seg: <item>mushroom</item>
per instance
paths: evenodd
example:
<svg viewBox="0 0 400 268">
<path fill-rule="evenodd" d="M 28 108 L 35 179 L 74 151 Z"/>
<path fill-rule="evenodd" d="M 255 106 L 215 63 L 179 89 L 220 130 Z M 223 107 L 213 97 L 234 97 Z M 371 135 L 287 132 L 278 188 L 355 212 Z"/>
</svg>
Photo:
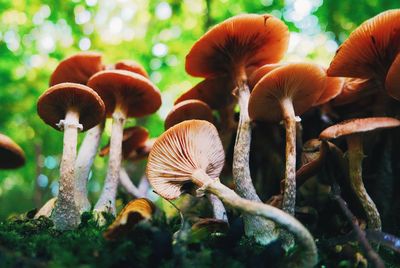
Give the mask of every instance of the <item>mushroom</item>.
<svg viewBox="0 0 400 268">
<path fill-rule="evenodd" d="M 24 152 L 19 145 L 18 145 L 11 139 L 5 135 L 4 135 L 0 133 L 0 169 L 13 169 L 18 168 L 24 165 L 25 163 L 25 156 Z"/>
<path fill-rule="evenodd" d="M 315 243 L 310 233 L 298 220 L 286 213 L 271 206 L 239 197 L 235 192 L 221 183 L 218 178 L 224 164 L 224 151 L 215 126 L 207 121 L 199 120 L 189 120 L 180 123 L 170 128 L 157 139 L 149 156 L 146 173 L 150 183 L 158 194 L 167 199 L 175 199 L 187 190 L 196 190 L 197 194 L 212 193 L 222 200 L 225 204 L 246 214 L 272 220 L 282 227 L 293 233 L 298 244 L 295 251 L 290 257 L 288 267 L 313 267 L 317 261 L 317 253 Z"/>
<path fill-rule="evenodd" d="M 145 78 L 149 78 L 149 76 L 147 72 L 143 67 L 143 66 L 136 62 L 131 60 L 121 60 L 114 64 L 114 69 L 119 70 L 125 70 L 133 72 L 141 75 L 145 77 Z"/>
<path fill-rule="evenodd" d="M 90 211 L 91 206 L 87 194 L 87 182 L 92 164 L 96 155 L 100 140 L 104 127 L 104 122 L 100 122 L 98 125 L 88 130 L 80 146 L 75 164 L 75 174 L 76 178 L 75 195 L 76 202 L 80 213 Z M 56 84 L 68 82 L 86 85 L 87 82 L 92 75 L 104 69 L 105 67 L 102 63 L 102 56 L 100 53 L 88 52 L 82 52 L 73 55 L 61 61 L 53 72 L 50 79 L 50 86 L 56 85 Z"/>
<path fill-rule="evenodd" d="M 336 106 L 340 106 L 356 102 L 357 100 L 373 95 L 377 93 L 379 88 L 379 83 L 374 79 L 349 78 L 345 78 L 340 94 L 335 97 L 332 101 L 332 105 Z"/>
<path fill-rule="evenodd" d="M 288 27 L 280 20 L 268 14 L 261 15 L 251 14 L 246 14 L 233 17 L 213 27 L 196 42 L 186 57 L 186 62 L 185 66 L 187 73 L 193 76 L 208 78 L 219 76 L 229 76 L 236 88 L 231 92 L 238 100 L 240 110 L 239 125 L 238 125 L 233 158 L 233 179 L 235 183 L 235 188 L 239 195 L 249 200 L 261 201 L 257 194 L 252 182 L 249 165 L 249 156 L 251 137 L 250 119 L 248 115 L 248 102 L 250 94 L 246 69 L 252 70 L 256 67 L 269 63 L 274 63 L 280 61 L 287 49 L 289 37 Z M 255 237 L 260 244 L 266 244 L 275 238 L 273 223 L 260 220 L 256 217 L 250 217 L 244 216 L 246 236 Z"/>
<path fill-rule="evenodd" d="M 62 230 L 75 228 L 79 224 L 80 218 L 79 210 L 75 201 L 75 162 L 78 130 L 85 131 L 95 126 L 104 119 L 105 106 L 102 100 L 97 93 L 90 88 L 86 86 L 74 83 L 61 83 L 51 87 L 40 96 L 37 105 L 37 110 L 39 115 L 45 123 L 58 130 L 64 130 L 64 140 L 63 153 L 60 166 L 60 184 L 58 197 L 52 217 L 56 228 Z"/>
<path fill-rule="evenodd" d="M 141 75 L 125 70 L 106 70 L 97 73 L 91 77 L 87 85 L 91 87 L 102 97 L 106 105 L 106 115 L 113 118 L 112 129 L 110 144 L 110 155 L 105 183 L 100 197 L 94 209 L 98 217 L 103 212 L 108 212 L 114 215 L 116 211 L 115 204 L 116 193 L 121 165 L 123 129 L 127 117 L 140 117 L 154 113 L 161 105 L 161 98 L 159 90 L 147 79 Z"/>
<path fill-rule="evenodd" d="M 400 9 L 396 9 L 383 12 L 361 24 L 358 28 L 351 33 L 349 37 L 339 48 L 328 70 L 328 76 L 336 76 L 360 78 L 375 79 L 379 82 L 382 89 L 385 87 L 385 81 L 392 64 L 395 62 L 394 69 L 398 68 L 395 59 L 400 52 L 400 33 L 399 29 L 400 25 Z M 395 98 L 399 97 L 398 89 L 393 91 L 389 83 L 386 89 L 388 94 Z"/>
<path fill-rule="evenodd" d="M 362 135 L 363 133 L 373 131 L 378 129 L 391 128 L 400 126 L 400 120 L 388 117 L 370 117 L 372 118 L 351 119 L 330 127 L 321 132 L 319 138 L 323 140 L 335 139 L 341 137 L 346 137 L 348 149 L 347 153 L 349 164 L 349 175 L 352 188 L 358 197 L 366 213 L 368 227 L 372 229 L 380 231 L 382 227 L 379 213 L 373 201 L 368 194 L 364 186 L 362 178 L 362 160 L 364 157 L 363 150 Z"/>
<path fill-rule="evenodd" d="M 388 71 L 385 81 L 385 87 L 389 95 L 398 100 L 400 100 L 400 50 Z"/>
<path fill-rule="evenodd" d="M 205 120 L 209 122 L 213 123 L 213 118 L 212 111 L 209 106 L 205 103 L 199 100 L 186 100 L 181 102 L 174 106 L 172 110 L 167 116 L 165 120 L 165 128 L 166 130 L 175 125 L 186 120 L 196 119 Z M 212 206 L 214 218 L 220 220 L 227 222 L 227 214 L 224 206 L 220 200 L 214 195 L 211 194 L 207 196 Z"/>
<path fill-rule="evenodd" d="M 256 121 L 279 122 L 283 119 L 286 131 L 286 156 L 285 183 L 283 201 L 283 210 L 294 216 L 295 205 L 296 187 L 295 171 L 296 173 L 296 116 L 300 115 L 312 107 L 315 102 L 319 99 L 325 87 L 326 74 L 318 65 L 307 63 L 292 63 L 275 69 L 263 77 L 255 86 L 251 94 L 249 102 L 249 112 L 250 118 Z"/>
</svg>

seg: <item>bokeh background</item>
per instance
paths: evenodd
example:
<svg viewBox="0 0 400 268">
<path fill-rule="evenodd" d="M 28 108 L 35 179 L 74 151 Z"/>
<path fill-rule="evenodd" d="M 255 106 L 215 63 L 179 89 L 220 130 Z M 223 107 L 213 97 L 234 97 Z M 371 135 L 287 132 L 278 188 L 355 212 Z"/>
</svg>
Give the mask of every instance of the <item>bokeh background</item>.
<svg viewBox="0 0 400 268">
<path fill-rule="evenodd" d="M 104 63 L 111 63 L 121 59 L 133 59 L 143 64 L 154 82 L 162 92 L 163 104 L 158 113 L 145 118 L 128 120 L 128 126 L 138 124 L 148 128 L 153 138 L 163 132 L 163 120 L 172 106 L 174 99 L 200 80 L 187 76 L 184 70 L 185 56 L 194 42 L 211 26 L 229 17 L 242 13 L 270 13 L 286 22 L 291 32 L 289 51 L 284 61 L 312 61 L 328 66 L 338 46 L 361 22 L 385 10 L 400 7 L 400 2 L 391 0 L 340 1 L 336 0 L 125 0 L 75 0 L 71 1 L 21 0 L 0 0 L 0 132 L 11 137 L 24 149 L 27 159 L 26 165 L 18 170 L 0 171 L 0 219 L 38 207 L 51 197 L 57 194 L 59 161 L 62 151 L 62 134 L 43 123 L 36 113 L 36 103 L 39 96 L 47 88 L 50 75 L 60 60 L 79 51 L 97 51 L 103 53 Z M 100 192 L 105 174 L 107 159 L 96 158 L 90 178 L 89 187 L 90 198 L 95 201 Z M 109 121 L 101 144 L 107 143 L 110 128 Z M 137 169 L 133 176 L 140 177 L 143 167 Z"/>
</svg>

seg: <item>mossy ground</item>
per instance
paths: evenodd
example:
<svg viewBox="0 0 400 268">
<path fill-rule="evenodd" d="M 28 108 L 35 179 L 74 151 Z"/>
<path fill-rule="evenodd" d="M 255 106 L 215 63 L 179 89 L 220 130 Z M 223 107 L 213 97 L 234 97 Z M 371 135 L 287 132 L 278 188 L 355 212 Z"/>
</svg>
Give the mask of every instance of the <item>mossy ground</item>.
<svg viewBox="0 0 400 268">
<path fill-rule="evenodd" d="M 131 231 L 116 241 L 108 241 L 103 238 L 103 233 L 106 227 L 99 227 L 88 213 L 82 216 L 82 222 L 77 230 L 61 232 L 54 230 L 51 220 L 43 217 L 36 220 L 24 217 L 10 219 L 0 224 L 0 267 L 146 267 L 278 267 L 280 262 L 284 259 L 285 254 L 279 241 L 265 247 L 257 246 L 250 240 L 243 238 L 242 224 L 240 218 L 233 221 L 228 233 L 224 235 L 214 235 L 210 234 L 205 237 L 192 239 L 184 235 L 177 239 L 176 233 L 181 226 L 178 217 L 167 222 L 164 214 L 160 214 L 151 221 L 139 224 Z M 320 267 L 364 267 L 364 258 L 358 251 L 356 243 L 347 243 L 343 246 L 338 243 L 336 246 L 320 246 Z M 396 262 L 400 260 L 398 256 L 387 250 L 381 250 L 382 255 L 385 259 L 387 267 L 397 267 Z"/>
</svg>

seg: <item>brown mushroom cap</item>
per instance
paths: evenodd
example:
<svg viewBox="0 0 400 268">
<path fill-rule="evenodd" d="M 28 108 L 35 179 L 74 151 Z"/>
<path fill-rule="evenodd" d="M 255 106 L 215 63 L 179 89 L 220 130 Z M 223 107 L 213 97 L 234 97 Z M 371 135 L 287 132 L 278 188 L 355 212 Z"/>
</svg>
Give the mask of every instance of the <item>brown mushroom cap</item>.
<svg viewBox="0 0 400 268">
<path fill-rule="evenodd" d="M 0 169 L 12 169 L 17 168 L 24 165 L 25 163 L 25 155 L 23 150 L 12 140 L 8 137 L 0 133 Z"/>
<path fill-rule="evenodd" d="M 400 120 L 394 118 L 388 117 L 369 117 L 371 118 L 352 119 L 344 121 L 340 123 L 327 128 L 321 132 L 319 138 L 325 140 L 331 139 L 335 139 L 340 137 L 358 133 L 369 132 L 378 129 L 391 128 L 400 126 Z"/>
<path fill-rule="evenodd" d="M 205 102 L 212 109 L 219 109 L 225 107 L 234 102 L 234 99 L 232 95 L 232 91 L 235 87 L 230 78 L 226 76 L 220 76 L 218 77 L 205 79 L 192 88 L 183 94 L 175 101 L 175 105 L 185 100 L 196 99 Z"/>
<path fill-rule="evenodd" d="M 251 119 L 258 121 L 266 121 L 277 122 L 282 120 L 282 110 L 279 103 L 284 99 L 288 98 L 292 100 L 294 110 L 296 115 L 301 115 L 306 111 L 316 102 L 323 92 L 325 85 L 326 75 L 322 68 L 315 64 L 307 63 L 291 63 L 275 69 L 263 77 L 255 86 L 251 94 L 249 102 L 249 115 Z"/>
<path fill-rule="evenodd" d="M 349 78 L 346 78 L 344 81 L 341 93 L 332 100 L 332 104 L 335 106 L 338 106 L 347 104 L 352 103 L 360 99 L 371 95 L 379 91 L 379 83 L 374 79 Z"/>
<path fill-rule="evenodd" d="M 209 78 L 221 75 L 231 74 L 234 68 L 238 64 L 242 64 L 245 68 L 251 66 L 260 66 L 264 64 L 278 62 L 282 58 L 288 47 L 289 34 L 288 27 L 280 20 L 268 14 L 261 15 L 251 14 L 243 14 L 228 19 L 221 23 L 214 26 L 195 43 L 186 57 L 186 72 L 192 76 Z"/>
<path fill-rule="evenodd" d="M 114 67 L 115 69 L 131 71 L 132 72 L 137 73 L 147 78 L 149 78 L 149 76 L 147 72 L 144 68 L 143 66 L 136 62 L 131 60 L 122 60 L 115 63 Z"/>
<path fill-rule="evenodd" d="M 134 126 L 134 127 L 125 128 L 123 132 L 122 147 L 122 155 L 124 159 L 126 159 L 132 151 L 136 150 L 144 146 L 146 142 L 149 138 L 149 134 L 148 130 L 142 127 L 138 126 Z M 100 156 L 103 157 L 109 154 L 110 148 L 110 143 L 109 143 L 101 149 L 99 153 Z"/>
<path fill-rule="evenodd" d="M 165 124 L 164 125 L 166 130 L 175 125 L 183 121 L 188 120 L 194 119 L 205 120 L 213 123 L 213 116 L 212 111 L 209 106 L 205 103 L 199 100 L 187 100 L 176 104 L 167 116 L 165 120 Z"/>
<path fill-rule="evenodd" d="M 253 72 L 249 78 L 248 82 L 250 88 L 254 88 L 254 87 L 261 79 L 263 77 L 271 71 L 275 69 L 284 65 L 285 64 L 279 63 L 275 64 L 266 64 L 257 69 Z"/>
<path fill-rule="evenodd" d="M 147 158 L 153 146 L 156 139 L 154 138 L 150 138 L 152 139 L 148 139 L 143 146 L 138 148 L 135 150 L 131 151 L 129 155 L 128 154 L 127 159 L 134 162 Z"/>
<path fill-rule="evenodd" d="M 100 53 L 88 52 L 82 52 L 73 55 L 67 58 L 60 62 L 52 74 L 50 80 L 50 86 L 66 82 L 77 83 L 86 85 L 87 82 L 92 75 L 104 69 L 104 65 L 102 63 L 102 56 Z"/>
<path fill-rule="evenodd" d="M 396 57 L 391 66 L 386 77 L 385 86 L 386 89 L 389 95 L 394 98 L 398 100 L 400 100 L 400 52 Z"/>
<path fill-rule="evenodd" d="M 322 94 L 319 98 L 313 105 L 314 106 L 318 106 L 328 102 L 329 101 L 333 99 L 341 93 L 345 80 L 344 78 L 340 77 L 326 77 L 326 81 L 325 88 L 322 93 Z M 322 69 L 326 70 L 326 67 Z"/>
<path fill-rule="evenodd" d="M 59 130 L 57 125 L 59 121 L 65 119 L 66 114 L 69 109 L 76 109 L 79 113 L 79 121 L 83 127 L 82 131 L 85 131 L 97 125 L 104 119 L 105 107 L 103 102 L 99 95 L 93 90 L 90 87 L 74 83 L 61 83 L 51 87 L 40 96 L 37 105 L 37 112 L 44 122 L 56 129 Z"/>
<path fill-rule="evenodd" d="M 106 106 L 106 115 L 110 118 L 117 104 L 127 111 L 127 117 L 142 117 L 153 113 L 157 111 L 161 105 L 161 96 L 159 90 L 146 78 L 139 74 L 124 70 L 106 70 L 97 73 L 90 78 L 87 85 L 94 89 L 102 98 Z"/>
<path fill-rule="evenodd" d="M 164 197 L 168 199 L 174 199 L 180 196 L 183 192 L 183 187 L 191 182 L 191 174 L 196 170 L 200 169 L 207 173 L 211 178 L 217 178 L 223 168 L 225 155 L 218 133 L 214 125 L 204 120 L 189 120 L 180 123 L 172 127 L 163 133 L 155 142 L 149 156 L 146 172 L 148 180 L 154 189 Z"/>
<path fill-rule="evenodd" d="M 400 10 L 396 9 L 383 12 L 361 24 L 358 28 L 351 33 L 349 37 L 339 48 L 328 70 L 328 75 L 333 76 L 366 78 L 370 78 L 375 75 L 375 78 L 384 79 L 387 71 L 396 56 L 400 51 Z"/>
</svg>

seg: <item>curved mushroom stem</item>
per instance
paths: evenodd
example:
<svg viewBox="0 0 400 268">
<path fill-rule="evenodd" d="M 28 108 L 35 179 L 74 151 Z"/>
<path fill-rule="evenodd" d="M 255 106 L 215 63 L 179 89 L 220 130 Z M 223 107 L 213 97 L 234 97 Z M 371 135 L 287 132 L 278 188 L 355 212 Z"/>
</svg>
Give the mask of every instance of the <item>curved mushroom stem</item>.
<svg viewBox="0 0 400 268">
<path fill-rule="evenodd" d="M 58 126 L 64 129 L 64 141 L 63 153 L 60 166 L 60 170 L 59 193 L 52 217 L 56 229 L 61 230 L 67 230 L 76 228 L 80 222 L 80 214 L 75 202 L 75 164 L 77 140 L 78 129 L 82 129 L 82 125 L 79 122 L 79 112 L 73 109 L 71 109 L 66 112 L 65 120 L 61 120 Z"/>
<path fill-rule="evenodd" d="M 251 121 L 248 112 L 248 104 L 250 95 L 250 91 L 246 83 L 243 80 L 238 83 L 238 87 L 235 91 L 236 96 L 237 96 L 240 109 L 239 125 L 238 125 L 233 158 L 233 180 L 235 184 L 235 189 L 240 196 L 246 199 L 261 202 L 260 198 L 257 194 L 251 178 L 249 163 L 251 138 Z M 259 243 L 265 245 L 269 243 L 277 238 L 276 228 L 274 223 L 261 218 L 248 215 L 243 215 L 245 232 L 247 237 L 252 237 Z"/>
<path fill-rule="evenodd" d="M 105 223 L 101 217 L 101 212 L 107 212 L 115 215 L 116 211 L 115 202 L 119 177 L 120 167 L 121 169 L 122 149 L 123 129 L 126 119 L 126 112 L 117 106 L 112 116 L 113 117 L 112 130 L 110 141 L 110 150 L 107 174 L 104 186 L 100 197 L 95 206 L 94 210 L 96 217 L 100 216 L 98 219 L 100 225 Z"/>
<path fill-rule="evenodd" d="M 296 187 L 296 122 L 294 108 L 291 100 L 286 98 L 281 101 L 281 106 L 286 132 L 286 145 L 285 149 L 286 155 L 285 180 L 285 184 L 282 205 L 282 209 L 289 214 L 294 215 L 295 211 Z"/>
<path fill-rule="evenodd" d="M 78 209 L 80 213 L 87 212 L 91 210 L 91 205 L 88 199 L 87 192 L 87 184 L 90 171 L 94 160 L 96 156 L 101 137 L 104 127 L 104 122 L 103 122 L 89 130 L 86 134 L 84 139 L 79 149 L 78 155 L 75 163 L 76 185 L 76 190 L 75 197 Z"/>
<path fill-rule="evenodd" d="M 298 245 L 296 250 L 290 257 L 285 267 L 314 267 L 317 262 L 317 249 L 313 237 L 305 227 L 295 218 L 279 209 L 265 204 L 244 199 L 238 196 L 235 192 L 224 185 L 218 179 L 211 179 L 203 170 L 196 170 L 192 175 L 192 181 L 200 187 L 197 191 L 200 195 L 204 193 L 213 193 L 223 201 L 227 205 L 233 208 L 254 216 L 259 216 L 269 220 L 273 220 L 280 226 L 293 234 Z"/>
<path fill-rule="evenodd" d="M 123 167 L 121 167 L 119 175 L 119 182 L 120 182 L 122 187 L 131 195 L 135 198 L 143 198 L 145 197 L 133 183 L 130 178 L 125 168 Z"/>
<path fill-rule="evenodd" d="M 223 204 L 220 199 L 216 196 L 212 194 L 207 194 L 207 197 L 211 204 L 213 210 L 213 214 L 214 218 L 220 220 L 224 221 L 228 223 L 228 219 L 226 210 Z"/>
<path fill-rule="evenodd" d="M 143 196 L 147 197 L 148 194 L 147 193 L 149 189 L 150 185 L 147 178 L 145 174 L 143 174 L 139 183 L 138 188 L 139 191 Z"/>
<path fill-rule="evenodd" d="M 364 186 L 362 179 L 362 161 L 364 157 L 363 150 L 362 137 L 356 134 L 347 136 L 348 153 L 350 182 L 353 189 L 360 201 L 363 207 L 367 217 L 367 224 L 369 228 L 375 230 L 380 231 L 382 228 L 380 216 L 376 206 L 373 201 L 368 194 Z"/>
</svg>

